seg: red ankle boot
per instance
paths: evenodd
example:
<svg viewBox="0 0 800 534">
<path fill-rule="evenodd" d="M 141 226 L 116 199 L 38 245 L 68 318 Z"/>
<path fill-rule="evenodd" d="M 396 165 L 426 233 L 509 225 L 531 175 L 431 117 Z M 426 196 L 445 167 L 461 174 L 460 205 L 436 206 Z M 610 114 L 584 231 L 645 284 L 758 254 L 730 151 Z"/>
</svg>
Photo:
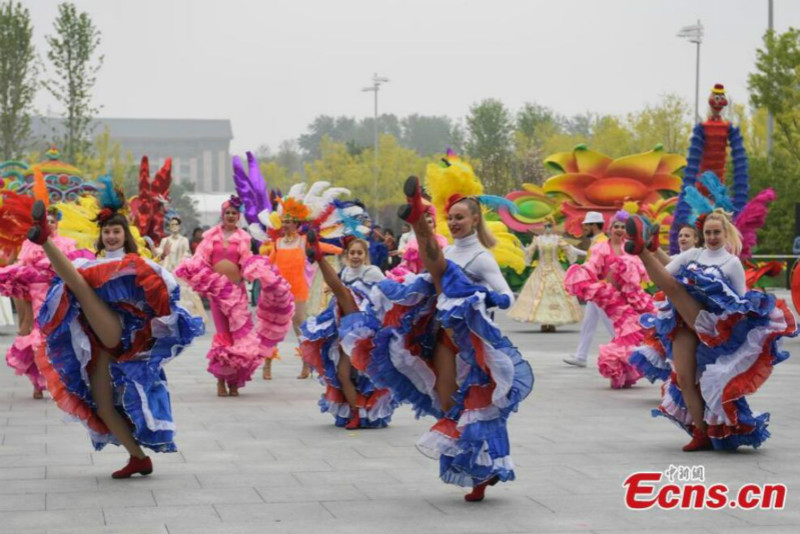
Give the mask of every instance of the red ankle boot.
<svg viewBox="0 0 800 534">
<path fill-rule="evenodd" d="M 496 485 L 499 481 L 499 476 L 495 476 L 474 486 L 472 492 L 464 496 L 464 499 L 468 502 L 479 502 L 483 500 L 485 492 L 488 486 L 492 486 Z"/>
<path fill-rule="evenodd" d="M 353 413 L 351 418 L 346 425 L 344 429 L 351 430 L 355 430 L 360 428 L 360 415 L 358 410 L 356 409 Z"/>
<path fill-rule="evenodd" d="M 414 176 L 409 176 L 404 185 L 404 193 L 407 198 L 407 204 L 401 206 L 398 210 L 398 216 L 409 224 L 413 224 L 419 220 L 425 212 L 425 206 L 422 201 L 422 192 L 418 177 Z"/>
<path fill-rule="evenodd" d="M 40 245 L 44 244 L 51 233 L 49 226 L 47 223 L 46 208 L 42 200 L 37 200 L 34 204 L 32 210 L 32 217 L 35 224 L 28 230 L 28 239 L 34 243 Z"/>
<path fill-rule="evenodd" d="M 151 459 L 148 456 L 141 459 L 131 456 L 127 465 L 121 469 L 112 473 L 112 478 L 117 479 L 122 479 L 129 478 L 134 474 L 149 475 L 153 470 Z"/>
<path fill-rule="evenodd" d="M 306 255 L 308 260 L 310 263 L 321 261 L 324 255 L 320 248 L 318 236 L 315 230 L 311 229 L 306 233 Z"/>
<path fill-rule="evenodd" d="M 659 248 L 659 225 L 653 223 L 644 217 L 636 215 L 631 215 L 626 222 L 626 232 L 629 239 L 624 246 L 625 251 L 630 254 L 640 255 L 644 249 L 654 252 Z"/>
<path fill-rule="evenodd" d="M 692 452 L 704 450 L 713 450 L 713 445 L 710 438 L 698 428 L 695 428 L 692 435 L 692 440 L 681 449 L 685 452 Z"/>
</svg>

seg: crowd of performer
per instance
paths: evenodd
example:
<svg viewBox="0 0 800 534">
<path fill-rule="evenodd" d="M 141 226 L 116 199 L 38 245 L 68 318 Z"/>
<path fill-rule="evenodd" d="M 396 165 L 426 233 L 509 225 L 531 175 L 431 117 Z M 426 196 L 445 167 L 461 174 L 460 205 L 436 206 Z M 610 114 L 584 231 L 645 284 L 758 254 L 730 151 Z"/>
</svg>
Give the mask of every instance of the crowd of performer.
<svg viewBox="0 0 800 534">
<path fill-rule="evenodd" d="M 4 192 L 0 215 L 0 238 L 10 254 L 0 273 L 0 294 L 13 299 L 18 313 L 18 335 L 7 354 L 8 366 L 31 379 L 34 400 L 48 393 L 63 411 L 83 422 L 97 451 L 109 443 L 124 446 L 131 458 L 113 477 L 151 474 L 154 465 L 143 449 L 174 453 L 174 427 L 164 366 L 213 324 L 213 338 L 206 358 L 220 397 L 237 397 L 259 368 L 269 381 L 280 343 L 294 331 L 304 379 L 315 371 L 324 387 L 318 407 L 344 429 L 384 428 L 405 404 L 434 423 L 416 444 L 420 451 L 439 461 L 442 481 L 470 488 L 466 501 L 482 501 L 487 487 L 515 479 L 507 421 L 534 388 L 533 369 L 494 319 L 503 309 L 514 320 L 539 324 L 543 333 L 581 322 L 579 345 L 565 363 L 585 368 L 597 323 L 601 321 L 612 339 L 598 349 L 597 368 L 613 389 L 632 387 L 640 378 L 663 381 L 663 398 L 655 413 L 674 421 L 692 437 L 684 451 L 759 446 L 768 438 L 768 414 L 753 412 L 745 399 L 762 385 L 775 365 L 788 357 L 778 346 L 778 339 L 798 334 L 794 316 L 784 301 L 748 287 L 740 258 L 742 239 L 728 212 L 716 208 L 679 228 L 680 253 L 670 258 L 660 249 L 660 227 L 639 214 L 587 212 L 582 220 L 586 251 L 556 232 L 556 218 L 545 218 L 525 251 L 537 265 L 517 296 L 512 292 L 495 255 L 496 240 L 485 219 L 486 208 L 498 200 L 475 192 L 472 168 L 455 157 L 430 169 L 424 181 L 413 175 L 401 185 L 406 201 L 397 212 L 402 235 L 372 224 L 362 204 L 328 183 L 298 184 L 285 193 L 260 191 L 256 180 L 221 205 L 218 224 L 183 237 L 180 213 L 167 213 L 160 233 L 141 237 L 123 195 L 108 178 L 98 180 L 91 251 L 58 234 L 64 209 L 41 197 Z"/>
</svg>

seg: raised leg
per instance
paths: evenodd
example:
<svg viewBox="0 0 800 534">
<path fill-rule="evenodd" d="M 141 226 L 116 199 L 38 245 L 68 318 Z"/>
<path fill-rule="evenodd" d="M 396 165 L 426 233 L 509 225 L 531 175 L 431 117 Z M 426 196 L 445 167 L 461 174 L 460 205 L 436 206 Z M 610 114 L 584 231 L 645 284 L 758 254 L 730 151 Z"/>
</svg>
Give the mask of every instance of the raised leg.
<svg viewBox="0 0 800 534">
<path fill-rule="evenodd" d="M 693 329 L 698 315 L 702 308 L 700 305 L 674 277 L 669 272 L 656 255 L 645 249 L 640 256 L 648 275 L 651 279 L 665 294 L 689 327 Z"/>
<path fill-rule="evenodd" d="M 42 246 L 55 272 L 63 281 L 80 303 L 82 311 L 94 333 L 103 345 L 108 348 L 114 348 L 120 343 L 122 330 L 119 318 L 104 301 L 100 298 L 63 253 L 48 239 Z"/>
<path fill-rule="evenodd" d="M 89 377 L 92 397 L 97 407 L 97 413 L 111 432 L 125 448 L 132 457 L 142 459 L 146 456 L 132 434 L 127 423 L 114 406 L 113 401 L 113 392 L 110 373 L 110 367 L 111 357 L 108 352 L 101 349 L 96 352 L 94 364 Z"/>
<path fill-rule="evenodd" d="M 318 266 L 325 282 L 332 292 L 335 297 L 343 315 L 346 315 L 358 312 L 358 307 L 352 294 L 346 286 L 340 279 L 333 267 L 327 261 L 323 260 L 318 262 Z"/>
<path fill-rule="evenodd" d="M 666 268 L 663 262 L 663 257 L 658 254 L 658 248 L 659 226 L 640 216 L 631 216 L 626 223 L 626 232 L 630 240 L 625 243 L 625 250 L 629 253 L 639 255 L 650 278 L 666 295 L 689 327 L 693 329 L 698 315 L 702 308 L 680 283 L 676 281 Z"/>
</svg>

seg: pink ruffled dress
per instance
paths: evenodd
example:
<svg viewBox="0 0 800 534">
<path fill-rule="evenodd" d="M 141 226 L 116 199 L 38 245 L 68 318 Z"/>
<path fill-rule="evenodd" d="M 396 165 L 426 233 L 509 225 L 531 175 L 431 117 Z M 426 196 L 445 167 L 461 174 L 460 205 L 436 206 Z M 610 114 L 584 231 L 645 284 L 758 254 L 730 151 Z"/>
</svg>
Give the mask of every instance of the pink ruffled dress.
<svg viewBox="0 0 800 534">
<path fill-rule="evenodd" d="M 225 380 L 230 386 L 243 387 L 266 357 L 271 355 L 276 345 L 284 339 L 290 327 L 294 308 L 294 301 L 288 283 L 270 263 L 267 257 L 252 254 L 250 247 L 250 236 L 239 228 L 225 241 L 221 226 L 217 225 L 206 232 L 193 257 L 182 262 L 175 271 L 175 275 L 185 280 L 193 290 L 210 301 L 216 330 L 208 356 L 209 364 L 208 371 L 218 379 Z M 259 280 L 261 287 L 254 324 L 248 305 L 248 295 L 244 280 L 234 284 L 226 275 L 214 271 L 213 267 L 224 259 L 237 265 L 243 277 L 250 281 Z"/>
<path fill-rule="evenodd" d="M 567 271 L 565 278 L 565 286 L 568 292 L 585 301 L 592 302 L 605 312 L 611 321 L 615 332 L 614 339 L 599 348 L 598 367 L 601 375 L 610 379 L 612 388 L 618 389 L 632 386 L 643 375 L 628 361 L 631 354 L 644 338 L 645 332 L 639 322 L 640 314 L 652 313 L 655 309 L 652 297 L 643 290 L 642 283 L 648 280 L 644 267 L 638 257 L 624 253 L 617 254 L 608 240 L 592 246 L 588 260 L 583 265 L 572 265 Z"/>
<path fill-rule="evenodd" d="M 386 273 L 388 278 L 395 281 L 402 282 L 408 274 L 418 274 L 424 271 L 422 263 L 422 259 L 419 253 L 419 246 L 416 237 L 411 237 L 408 241 L 400 264 L 396 267 Z M 448 245 L 447 239 L 440 234 L 435 234 L 435 239 L 443 251 Z"/>
<path fill-rule="evenodd" d="M 0 295 L 30 301 L 36 318 L 44 301 L 50 284 L 55 276 L 53 269 L 41 246 L 26 240 L 22 245 L 17 262 L 0 270 Z M 37 390 L 45 390 L 45 380 L 35 363 L 35 354 L 38 348 L 43 346 L 43 340 L 36 320 L 31 333 L 27 335 L 18 335 L 6 354 L 6 363 L 19 375 L 26 375 Z M 71 259 L 78 254 L 75 240 L 53 234 L 51 241 Z"/>
</svg>

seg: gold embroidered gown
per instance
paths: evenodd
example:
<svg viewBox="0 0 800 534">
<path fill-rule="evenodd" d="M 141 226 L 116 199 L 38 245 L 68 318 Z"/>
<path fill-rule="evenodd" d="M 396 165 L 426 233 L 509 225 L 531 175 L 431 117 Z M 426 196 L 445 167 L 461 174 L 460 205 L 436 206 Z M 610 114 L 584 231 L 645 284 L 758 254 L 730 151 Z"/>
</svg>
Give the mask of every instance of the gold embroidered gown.
<svg viewBox="0 0 800 534">
<path fill-rule="evenodd" d="M 538 250 L 538 265 L 530 276 L 513 306 L 507 314 L 512 319 L 523 322 L 539 323 L 545 325 L 560 325 L 576 323 L 582 321 L 582 309 L 577 299 L 565 291 L 564 284 L 565 272 L 558 260 L 559 250 L 564 250 L 570 259 L 572 255 L 570 245 L 559 236 L 552 233 L 534 237 L 528 251 Z"/>
</svg>

